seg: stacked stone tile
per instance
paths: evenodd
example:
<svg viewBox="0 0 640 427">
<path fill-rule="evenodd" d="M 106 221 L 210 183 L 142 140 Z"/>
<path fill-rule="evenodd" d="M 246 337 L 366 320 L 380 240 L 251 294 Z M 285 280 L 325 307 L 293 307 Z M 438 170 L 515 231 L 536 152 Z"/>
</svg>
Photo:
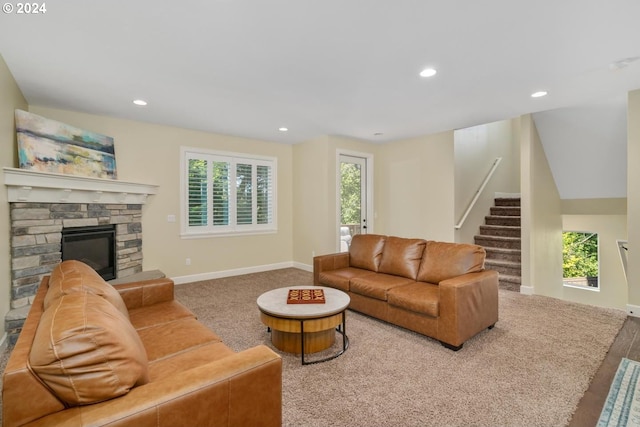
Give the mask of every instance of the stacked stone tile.
<svg viewBox="0 0 640 427">
<path fill-rule="evenodd" d="M 10 344 L 14 343 L 19 333 L 38 286 L 44 276 L 48 275 L 61 259 L 61 241 L 63 228 L 81 227 L 112 224 L 116 224 L 116 241 L 117 277 L 122 278 L 142 271 L 142 244 L 141 205 L 115 204 L 41 203 L 28 203 L 17 202 L 10 203 L 11 217 L 11 267 L 12 273 L 11 310 L 4 320 Z"/>
</svg>

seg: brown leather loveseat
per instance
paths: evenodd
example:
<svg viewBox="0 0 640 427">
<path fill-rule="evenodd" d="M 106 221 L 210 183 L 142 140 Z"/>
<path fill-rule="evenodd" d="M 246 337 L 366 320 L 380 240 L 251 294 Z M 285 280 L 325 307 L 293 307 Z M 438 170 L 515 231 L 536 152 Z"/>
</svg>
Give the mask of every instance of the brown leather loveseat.
<svg viewBox="0 0 640 427">
<path fill-rule="evenodd" d="M 351 299 L 349 308 L 439 340 L 445 347 L 455 350 L 462 348 L 464 342 L 486 328 L 492 328 L 498 320 L 498 272 L 484 269 L 485 249 L 475 245 L 431 241 L 370 234 L 353 236 L 348 252 L 314 257 L 314 284 L 336 288 L 348 293 Z"/>
<path fill-rule="evenodd" d="M 110 286 L 92 269 L 79 261 L 64 261 L 42 282 L 3 375 L 3 426 L 73 426 L 96 425 L 127 426 L 280 426 L 282 421 L 282 362 L 280 357 L 266 346 L 258 346 L 236 353 L 226 346 L 216 334 L 199 322 L 191 311 L 174 299 L 174 283 L 168 278 Z"/>
</svg>

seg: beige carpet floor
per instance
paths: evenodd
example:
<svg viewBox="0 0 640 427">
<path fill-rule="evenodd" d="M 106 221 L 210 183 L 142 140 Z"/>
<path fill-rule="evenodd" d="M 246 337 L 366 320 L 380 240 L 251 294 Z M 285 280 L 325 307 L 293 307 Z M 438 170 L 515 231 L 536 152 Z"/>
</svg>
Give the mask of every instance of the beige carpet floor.
<svg viewBox="0 0 640 427">
<path fill-rule="evenodd" d="M 500 319 L 493 330 L 487 330 L 467 342 L 459 353 L 447 350 L 434 340 L 351 311 L 347 311 L 347 332 L 351 345 L 345 354 L 331 361 L 302 367 L 298 355 L 283 354 L 283 425 L 292 427 L 317 426 L 561 426 L 566 425 L 626 317 L 622 311 L 597 308 L 539 296 L 528 296 L 500 290 Z M 271 345 L 269 335 L 260 321 L 255 299 L 264 291 L 283 286 L 312 285 L 311 273 L 292 268 L 176 286 L 176 297 L 189 307 L 236 352 L 259 344 Z M 6 350 L 0 358 L 1 369 L 6 361 Z"/>
</svg>

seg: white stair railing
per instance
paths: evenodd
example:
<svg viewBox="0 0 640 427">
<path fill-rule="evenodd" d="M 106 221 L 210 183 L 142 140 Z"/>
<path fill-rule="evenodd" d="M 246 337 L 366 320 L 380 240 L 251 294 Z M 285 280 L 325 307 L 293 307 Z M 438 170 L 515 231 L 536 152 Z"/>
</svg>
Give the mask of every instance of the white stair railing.
<svg viewBox="0 0 640 427">
<path fill-rule="evenodd" d="M 628 241 L 624 240 L 616 240 L 617 244 L 625 276 L 625 279 L 627 276 L 627 257 L 628 245 Z"/>
<path fill-rule="evenodd" d="M 460 229 L 464 223 L 467 217 L 470 213 L 481 194 L 484 189 L 496 170 L 502 159 L 503 158 L 499 157 L 495 159 L 495 160 L 491 168 L 473 197 L 460 221 L 455 225 L 455 229 Z"/>
</svg>

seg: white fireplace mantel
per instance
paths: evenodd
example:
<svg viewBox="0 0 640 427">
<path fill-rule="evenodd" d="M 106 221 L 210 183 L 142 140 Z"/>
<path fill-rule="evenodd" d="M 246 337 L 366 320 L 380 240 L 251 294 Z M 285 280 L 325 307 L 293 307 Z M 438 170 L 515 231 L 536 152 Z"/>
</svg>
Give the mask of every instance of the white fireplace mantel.
<svg viewBox="0 0 640 427">
<path fill-rule="evenodd" d="M 156 194 L 158 186 L 117 180 L 77 176 L 4 167 L 4 181 L 8 191 L 8 202 L 45 203 L 106 203 L 129 204 L 145 204 L 148 195 Z"/>
</svg>

